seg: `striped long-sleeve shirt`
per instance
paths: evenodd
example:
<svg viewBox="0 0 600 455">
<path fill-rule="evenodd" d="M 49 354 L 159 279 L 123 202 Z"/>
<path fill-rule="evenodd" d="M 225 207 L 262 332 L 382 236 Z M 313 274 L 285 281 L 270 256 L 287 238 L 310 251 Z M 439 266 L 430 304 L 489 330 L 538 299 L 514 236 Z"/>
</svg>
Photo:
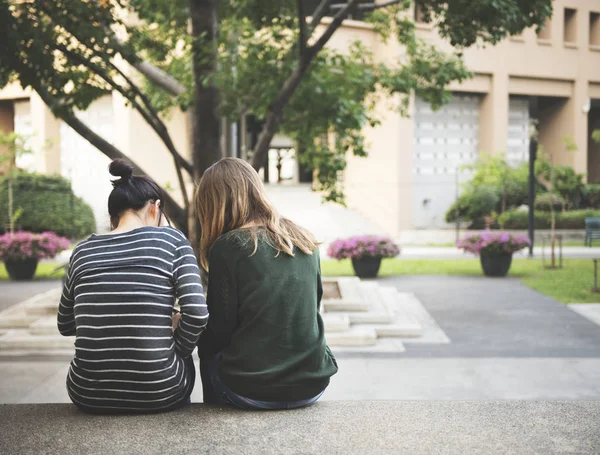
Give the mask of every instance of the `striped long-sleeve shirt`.
<svg viewBox="0 0 600 455">
<path fill-rule="evenodd" d="M 192 384 L 188 363 L 183 360 L 190 356 L 207 322 L 208 313 L 196 258 L 189 243 L 182 233 L 172 228 L 143 227 L 123 234 L 93 235 L 78 245 L 72 254 L 68 273 L 58 311 L 58 329 L 63 336 L 75 336 L 76 352 L 68 374 L 67 385 L 70 397 L 76 405 L 94 411 L 150 411 L 170 408 L 185 398 Z M 177 330 L 172 331 L 172 311 L 176 299 L 178 299 L 182 315 Z"/>
</svg>

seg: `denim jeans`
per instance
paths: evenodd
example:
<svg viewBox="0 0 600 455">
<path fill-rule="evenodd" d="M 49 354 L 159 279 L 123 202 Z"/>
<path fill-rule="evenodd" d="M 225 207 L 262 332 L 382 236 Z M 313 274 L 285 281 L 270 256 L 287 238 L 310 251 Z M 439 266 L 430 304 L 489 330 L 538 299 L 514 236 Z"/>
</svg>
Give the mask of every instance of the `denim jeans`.
<svg viewBox="0 0 600 455">
<path fill-rule="evenodd" d="M 222 381 L 219 376 L 218 371 L 220 360 L 220 355 L 206 356 L 200 358 L 200 371 L 203 388 L 204 403 L 209 404 L 232 405 L 245 410 L 270 410 L 295 409 L 309 406 L 317 402 L 319 398 L 323 395 L 324 390 L 316 396 L 308 399 L 297 401 L 264 401 L 251 399 L 240 395 L 230 390 Z"/>
</svg>

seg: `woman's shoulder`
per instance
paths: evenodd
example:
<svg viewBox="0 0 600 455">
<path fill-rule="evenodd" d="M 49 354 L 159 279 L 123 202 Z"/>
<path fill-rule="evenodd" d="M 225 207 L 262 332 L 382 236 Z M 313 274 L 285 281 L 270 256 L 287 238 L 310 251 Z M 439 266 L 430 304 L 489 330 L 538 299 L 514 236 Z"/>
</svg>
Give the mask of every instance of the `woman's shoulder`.
<svg viewBox="0 0 600 455">
<path fill-rule="evenodd" d="M 238 229 L 226 233 L 220 236 L 215 242 L 212 247 L 212 250 L 229 251 L 236 251 L 247 248 L 248 244 L 251 243 L 252 239 L 251 233 L 247 230 L 243 229 Z"/>
</svg>

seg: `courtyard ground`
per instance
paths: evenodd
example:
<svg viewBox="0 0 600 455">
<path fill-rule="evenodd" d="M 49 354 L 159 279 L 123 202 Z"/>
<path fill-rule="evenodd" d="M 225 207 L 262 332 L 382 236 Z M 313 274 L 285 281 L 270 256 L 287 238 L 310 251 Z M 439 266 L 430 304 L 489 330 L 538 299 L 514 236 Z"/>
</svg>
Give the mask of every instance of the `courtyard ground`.
<svg viewBox="0 0 600 455">
<path fill-rule="evenodd" d="M 414 276 L 382 277 L 381 284 L 392 285 L 401 291 L 414 293 L 451 340 L 450 344 L 434 345 L 405 343 L 406 351 L 402 353 L 337 353 L 340 369 L 323 400 L 493 400 L 516 399 L 541 400 L 600 400 L 600 327 L 563 304 L 531 289 L 516 279 L 489 279 L 480 277 Z M 69 361 L 68 357 L 12 356 L 0 352 L 0 403 L 29 403 L 68 402 L 64 383 Z M 201 388 L 199 382 L 192 397 L 194 402 L 201 402 Z M 8 283 L 0 283 L 0 300 L 5 293 L 1 291 Z"/>
</svg>

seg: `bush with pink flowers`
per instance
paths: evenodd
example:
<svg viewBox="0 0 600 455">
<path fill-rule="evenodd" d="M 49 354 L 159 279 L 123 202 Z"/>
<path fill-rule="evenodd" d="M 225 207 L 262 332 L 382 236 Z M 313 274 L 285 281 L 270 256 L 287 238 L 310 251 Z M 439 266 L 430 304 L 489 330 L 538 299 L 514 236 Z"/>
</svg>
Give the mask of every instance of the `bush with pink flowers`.
<svg viewBox="0 0 600 455">
<path fill-rule="evenodd" d="M 530 242 L 528 237 L 524 234 L 518 234 L 502 231 L 488 231 L 490 230 L 479 233 L 469 234 L 458 240 L 457 247 L 471 253 L 478 255 L 486 256 L 504 254 L 511 254 L 521 250 L 529 246 Z"/>
<path fill-rule="evenodd" d="M 383 258 L 392 258 L 400 255 L 400 249 L 390 238 L 381 236 L 356 236 L 345 239 L 338 239 L 331 243 L 328 249 L 328 256 L 339 260 L 344 259 Z"/>
<path fill-rule="evenodd" d="M 9 233 L 0 236 L 0 261 L 26 261 L 32 259 L 40 260 L 53 258 L 59 253 L 69 248 L 70 244 L 69 240 L 52 232 L 46 232 L 38 234 L 22 231 L 13 234 Z"/>
</svg>

